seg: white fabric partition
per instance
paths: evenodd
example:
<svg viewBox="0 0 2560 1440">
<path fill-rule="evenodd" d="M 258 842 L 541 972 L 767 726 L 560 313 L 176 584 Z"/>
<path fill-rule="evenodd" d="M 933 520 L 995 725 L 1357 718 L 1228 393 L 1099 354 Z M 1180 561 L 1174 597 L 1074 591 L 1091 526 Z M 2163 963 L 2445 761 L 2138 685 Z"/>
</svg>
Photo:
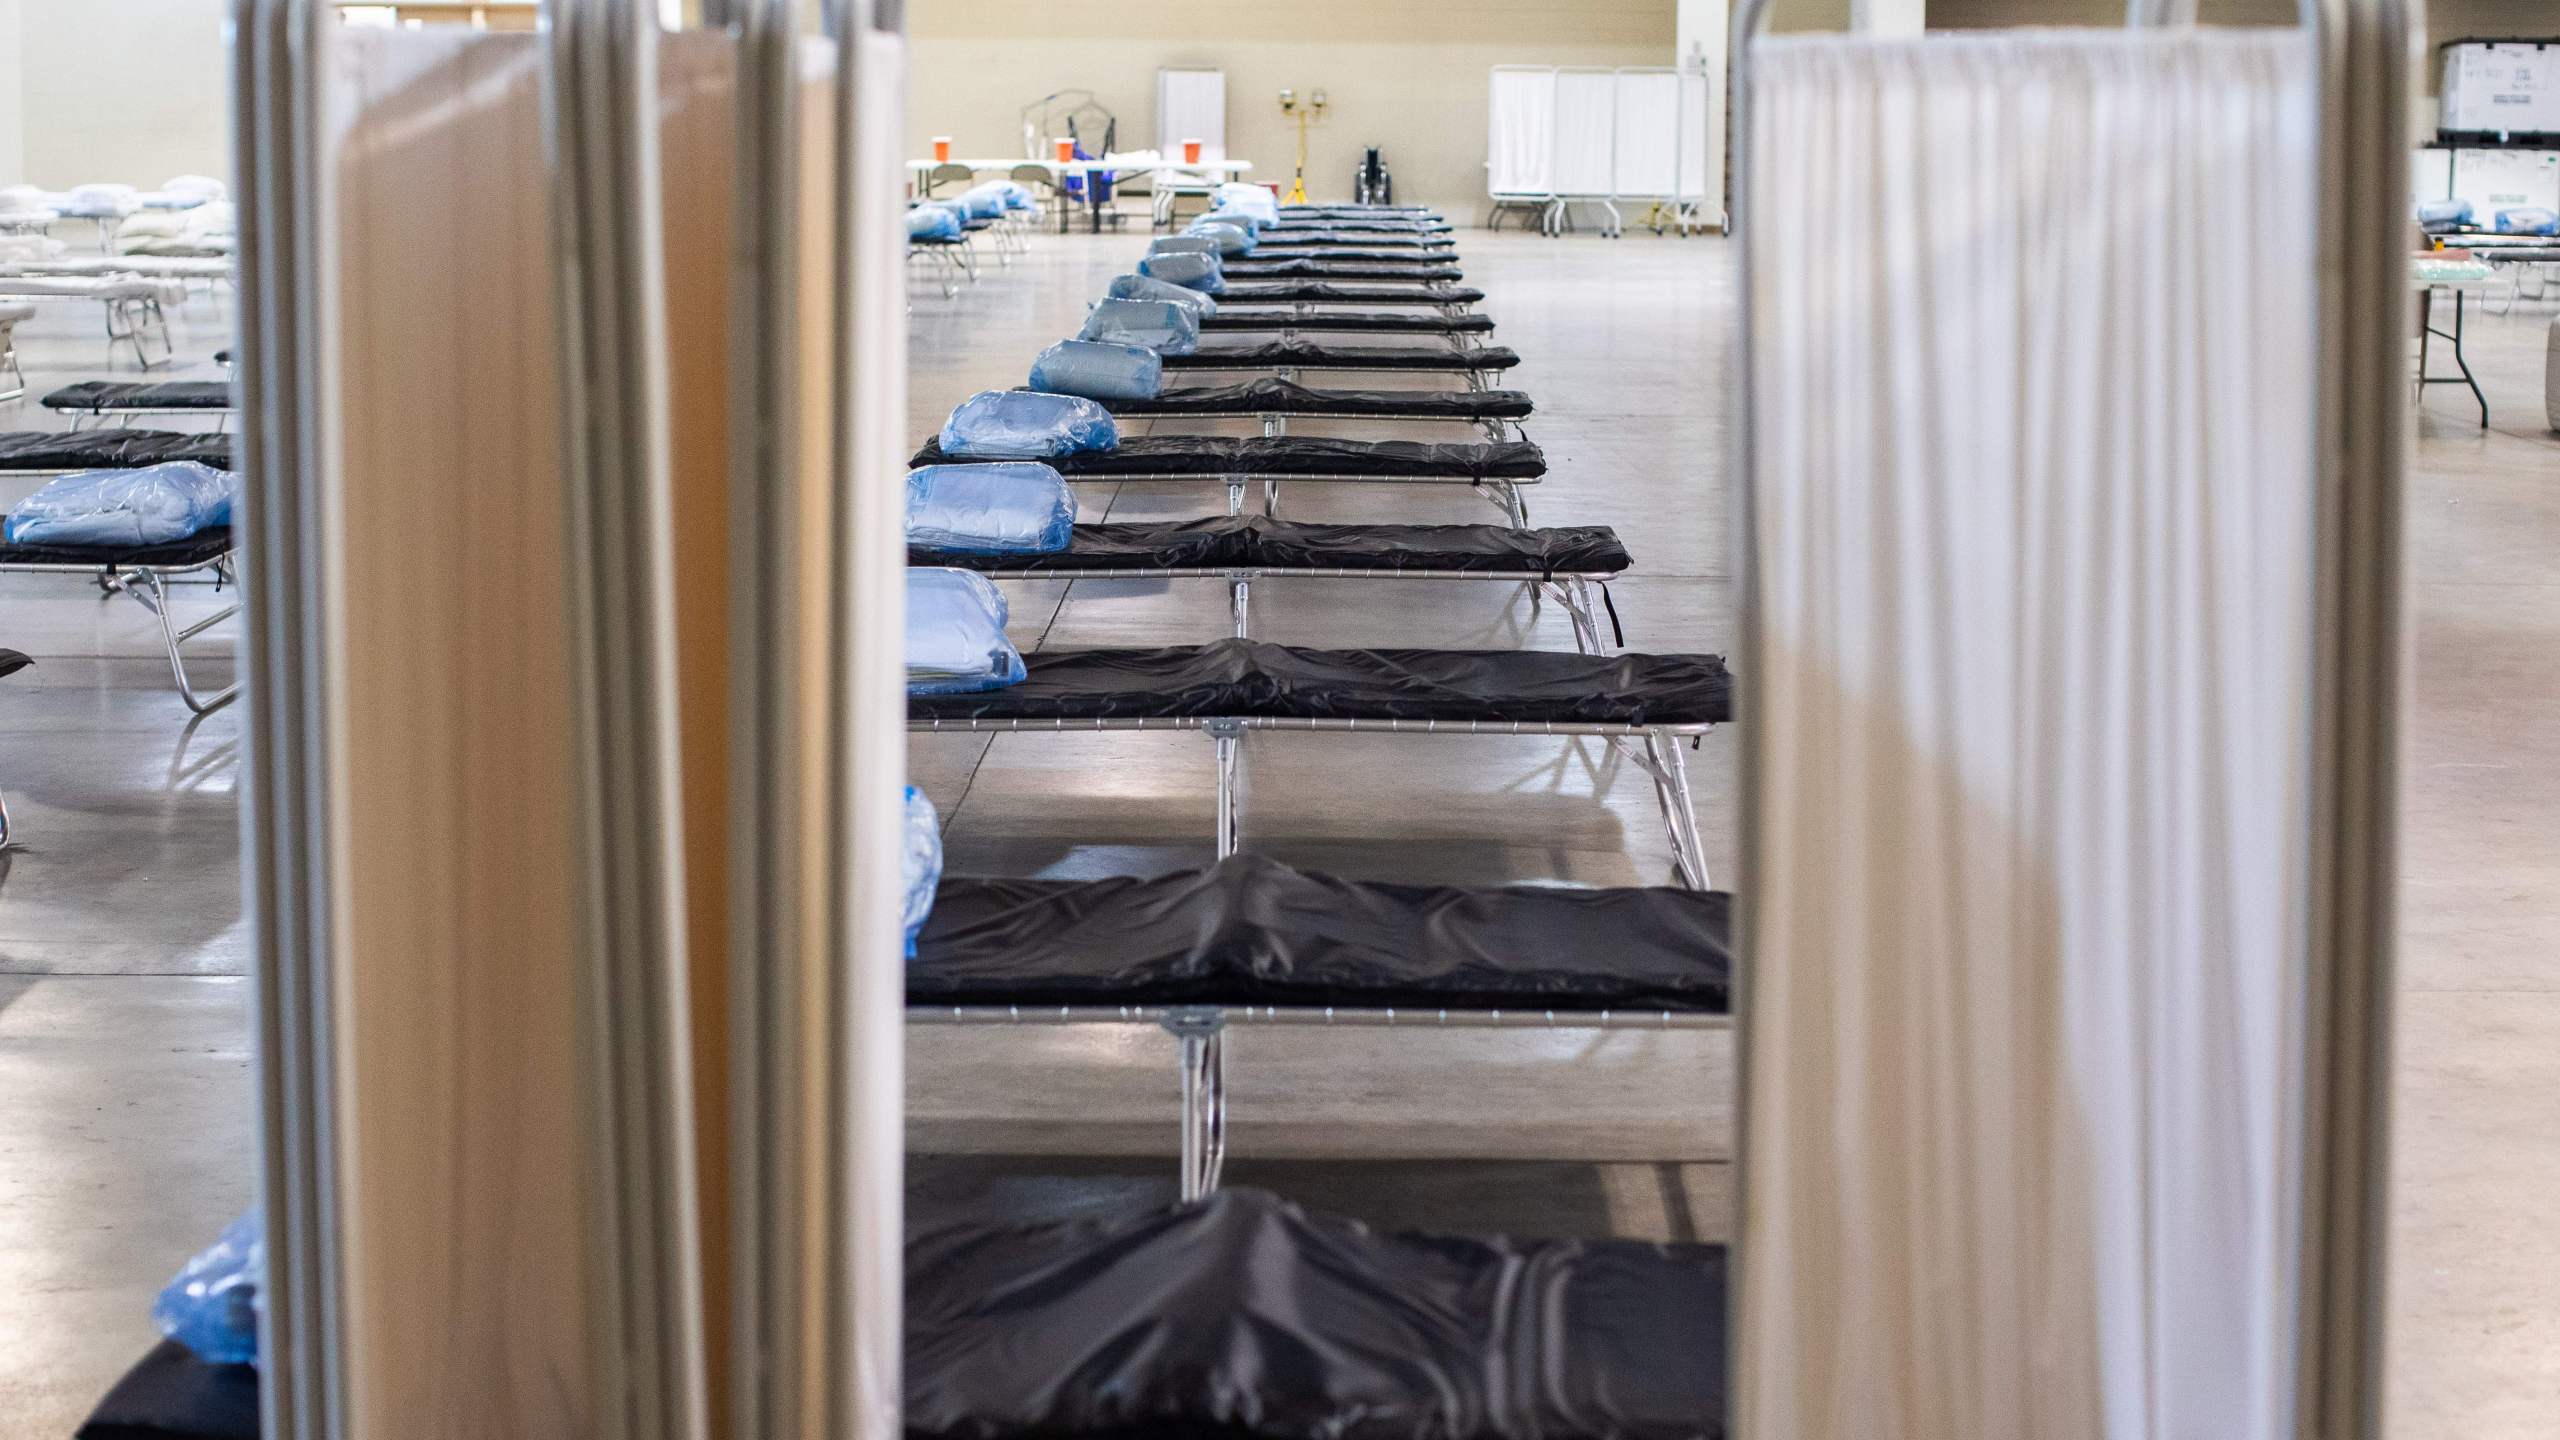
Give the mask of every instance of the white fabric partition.
<svg viewBox="0 0 2560 1440">
<path fill-rule="evenodd" d="M 1679 77 L 1679 168 L 1678 199 L 1695 200 L 1706 196 L 1711 178 L 1720 174 L 1724 161 L 1719 149 L 1713 142 L 1711 106 L 1718 102 L 1705 71 L 1685 68 Z"/>
<path fill-rule="evenodd" d="M 1673 197 L 1679 189 L 1681 169 L 1682 77 L 1678 71 L 1624 68 L 1617 71 L 1614 99 L 1615 152 L 1611 193 L 1621 197 Z"/>
<path fill-rule="evenodd" d="M 2301 1018 L 2310 898 L 2317 426 L 2314 66 L 2298 32 L 2193 30 L 1761 40 L 1748 65 L 1749 464 L 1743 1177 L 1738 1434 L 1746 1440 L 2084 1440 L 2293 1434 Z M 2233 215 L 2275 227 L 2264 245 L 2230 246 Z"/>
<path fill-rule="evenodd" d="M 1551 67 L 1497 67 L 1491 69 L 1489 84 L 1488 191 L 1495 198 L 1518 197 L 1543 198 L 1553 194 L 1556 139 L 1556 71 Z"/>
<path fill-rule="evenodd" d="M 1613 193 L 1617 77 L 1612 70 L 1558 69 L 1554 81 L 1554 155 L 1551 174 L 1551 188 L 1558 196 L 1607 196 Z"/>
<path fill-rule="evenodd" d="M 1164 68 L 1157 70 L 1156 149 L 1168 159 L 1178 160 L 1183 157 L 1182 143 L 1193 138 L 1203 141 L 1202 159 L 1212 161 L 1226 159 L 1226 78 L 1223 70 Z"/>
</svg>

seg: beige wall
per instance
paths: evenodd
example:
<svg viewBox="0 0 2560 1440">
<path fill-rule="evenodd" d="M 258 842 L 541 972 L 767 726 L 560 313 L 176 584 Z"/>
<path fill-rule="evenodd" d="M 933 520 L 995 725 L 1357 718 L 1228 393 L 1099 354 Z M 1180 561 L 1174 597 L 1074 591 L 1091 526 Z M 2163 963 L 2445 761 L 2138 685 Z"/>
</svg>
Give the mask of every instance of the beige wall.
<svg viewBox="0 0 2560 1440">
<path fill-rule="evenodd" d="M 1495 64 L 1668 65 L 1673 59 L 1675 0 L 1029 0 L 911 0 L 910 154 L 923 155 L 930 136 L 948 133 L 961 153 L 1010 156 L 1021 152 L 1020 111 L 1057 89 L 1086 88 L 1117 115 L 1124 148 L 1153 145 L 1155 73 L 1159 67 L 1216 67 L 1227 71 L 1229 151 L 1257 165 L 1253 178 L 1288 183 L 1296 135 L 1275 103 L 1280 88 L 1327 91 L 1331 113 L 1309 136 L 1308 189 L 1316 199 L 1346 199 L 1362 146 L 1382 145 L 1402 202 L 1437 204 L 1460 216 L 1482 208 L 1485 182 L 1488 68 Z"/>
<path fill-rule="evenodd" d="M 56 189 L 95 180 L 150 186 L 182 173 L 229 177 L 228 75 L 221 0 L 0 0 L 0 68 L 12 72 L 0 80 L 0 185 L 24 180 Z"/>
</svg>

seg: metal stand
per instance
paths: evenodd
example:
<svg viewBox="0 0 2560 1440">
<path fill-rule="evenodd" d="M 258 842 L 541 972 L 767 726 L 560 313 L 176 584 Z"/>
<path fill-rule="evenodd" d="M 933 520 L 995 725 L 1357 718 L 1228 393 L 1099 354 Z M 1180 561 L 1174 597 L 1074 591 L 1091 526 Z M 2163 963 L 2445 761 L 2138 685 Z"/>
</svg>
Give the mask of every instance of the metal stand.
<svg viewBox="0 0 2560 1440">
<path fill-rule="evenodd" d="M 1203 729 L 1215 745 L 1216 783 L 1216 858 L 1225 859 L 1240 849 L 1242 796 L 1241 746 L 1244 730 L 1240 722 L 1230 719 L 1208 721 Z"/>
<path fill-rule="evenodd" d="M 1166 1011 L 1158 1023 L 1178 1041 L 1181 1084 L 1180 1198 L 1186 1202 L 1203 1199 L 1219 1186 L 1226 1146 L 1226 1083 L 1223 1040 L 1226 1022 L 1224 1012 L 1216 1007 L 1182 1007 Z"/>
<path fill-rule="evenodd" d="M 208 696 L 199 694 L 191 682 L 182 649 L 184 642 L 239 613 L 241 605 L 236 602 L 181 629 L 167 610 L 166 576 L 158 570 L 145 567 L 126 570 L 102 583 L 109 592 L 122 591 L 152 613 L 159 622 L 173 678 L 183 702 L 193 714 L 203 715 L 228 703 L 239 695 L 238 682 Z M 214 563 L 218 581 L 229 579 L 229 560 Z"/>
</svg>

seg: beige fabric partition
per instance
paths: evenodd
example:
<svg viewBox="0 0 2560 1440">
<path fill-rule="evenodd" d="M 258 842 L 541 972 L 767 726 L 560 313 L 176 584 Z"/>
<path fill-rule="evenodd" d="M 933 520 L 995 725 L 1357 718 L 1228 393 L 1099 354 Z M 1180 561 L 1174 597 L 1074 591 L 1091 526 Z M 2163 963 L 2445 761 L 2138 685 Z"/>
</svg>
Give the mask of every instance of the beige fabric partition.
<svg viewBox="0 0 2560 1440">
<path fill-rule="evenodd" d="M 343 1236 L 346 1435 L 571 1435 L 589 1431 L 589 1323 L 574 960 L 578 900 L 571 773 L 576 749 L 566 671 L 570 651 L 549 186 L 541 148 L 541 53 L 533 37 L 328 30 L 324 172 L 333 224 L 321 240 L 339 306 L 321 317 L 337 443 L 324 503 L 336 533 L 325 660 L 340 827 L 335 902 Z"/>
</svg>

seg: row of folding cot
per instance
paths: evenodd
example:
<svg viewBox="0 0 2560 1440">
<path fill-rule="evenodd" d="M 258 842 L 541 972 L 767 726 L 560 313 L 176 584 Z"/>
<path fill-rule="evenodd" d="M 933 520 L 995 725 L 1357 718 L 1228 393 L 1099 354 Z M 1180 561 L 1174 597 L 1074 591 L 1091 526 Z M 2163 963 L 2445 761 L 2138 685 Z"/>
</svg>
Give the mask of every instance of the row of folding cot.
<svg viewBox="0 0 2560 1440">
<path fill-rule="evenodd" d="M 1216 1190 L 1226 1149 L 1225 1032 L 1233 1023 L 1688 1028 L 1723 1024 L 1731 979 L 1728 897 L 1711 889 L 1683 749 L 1729 718 L 1730 680 L 1720 656 L 1622 651 L 1607 588 L 1633 561 L 1607 526 L 1532 527 L 1522 495 L 1546 470 L 1526 431 L 1531 398 L 1484 380 L 1517 364 L 1458 267 L 1450 226 L 1428 211 L 1344 206 L 1254 210 L 1227 197 L 1186 234 L 1162 238 L 1090 308 L 1079 334 L 1039 352 L 1025 387 L 973 395 L 913 457 L 909 480 L 909 729 L 922 732 L 1197 731 L 1216 748 L 1215 864 L 1151 879 L 942 878 L 907 979 L 910 1020 L 929 1023 L 1157 1023 L 1177 1040 L 1182 1087 L 1181 1186 L 1187 1199 Z M 1536 736 L 1612 748 L 1653 783 L 1677 884 L 1613 888 L 1390 885 L 1300 870 L 1245 849 L 1244 740 L 1251 733 Z M 1254 588 L 1315 578 L 1490 583 L 1565 612 L 1575 649 L 1317 649 L 1254 639 Z M 1138 580 L 1224 586 L 1232 634 L 1195 646 L 1011 650 L 999 580 Z M 1501 516 L 1467 524 L 1331 524 L 1283 518 L 1284 498 L 1301 486 L 1472 486 Z M 1077 485 L 1170 485 L 1224 494 L 1224 513 L 1203 518 L 1078 521 Z M 1387 439 L 1292 434 L 1299 421 L 1391 429 Z M 1416 425 L 1474 430 L 1468 442 L 1403 438 Z"/>
</svg>

